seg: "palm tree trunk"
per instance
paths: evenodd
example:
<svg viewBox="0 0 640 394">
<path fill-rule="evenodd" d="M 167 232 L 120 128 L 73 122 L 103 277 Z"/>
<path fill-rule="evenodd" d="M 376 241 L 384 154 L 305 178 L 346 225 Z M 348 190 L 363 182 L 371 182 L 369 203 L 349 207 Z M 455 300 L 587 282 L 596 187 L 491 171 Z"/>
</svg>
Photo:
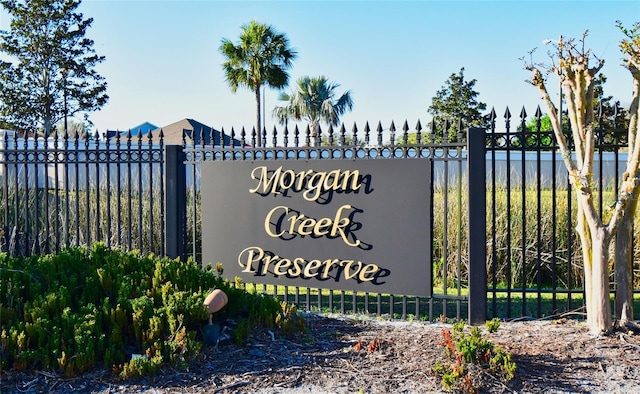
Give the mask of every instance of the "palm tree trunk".
<svg viewBox="0 0 640 394">
<path fill-rule="evenodd" d="M 259 84 L 255 90 L 256 104 L 256 141 L 256 146 L 261 148 L 262 136 L 261 112 L 261 99 L 260 86 Z"/>
<path fill-rule="evenodd" d="M 311 138 L 312 146 L 316 147 L 321 145 L 321 138 L 319 130 L 320 130 L 320 126 L 319 122 L 315 121 L 311 121 L 310 124 Z"/>
</svg>

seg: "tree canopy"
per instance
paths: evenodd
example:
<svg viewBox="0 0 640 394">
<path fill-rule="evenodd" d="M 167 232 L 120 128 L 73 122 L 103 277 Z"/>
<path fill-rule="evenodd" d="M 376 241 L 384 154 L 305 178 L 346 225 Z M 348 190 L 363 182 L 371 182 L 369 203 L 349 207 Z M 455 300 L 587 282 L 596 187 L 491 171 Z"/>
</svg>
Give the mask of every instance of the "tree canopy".
<svg viewBox="0 0 640 394">
<path fill-rule="evenodd" d="M 106 81 L 95 71 L 95 66 L 104 61 L 105 57 L 95 54 L 94 42 L 85 36 L 93 21 L 92 17 L 84 19 L 82 14 L 77 12 L 81 0 L 0 0 L 1 4 L 11 17 L 10 30 L 0 32 L 0 49 L 10 60 L 0 62 L 0 117 L 10 126 L 24 132 L 42 132 L 47 137 L 54 124 L 63 118 L 84 112 L 84 119 L 88 122 L 88 112 L 98 110 L 108 102 Z"/>
<path fill-rule="evenodd" d="M 325 76 L 313 77 L 305 76 L 298 79 L 296 89 L 290 94 L 285 93 L 281 94 L 279 99 L 288 103 L 283 106 L 277 106 L 272 112 L 280 124 L 284 124 L 288 120 L 306 120 L 309 124 L 311 131 L 311 136 L 315 139 L 320 139 L 320 123 L 322 122 L 328 125 L 338 126 L 340 117 L 347 111 L 350 111 L 353 106 L 353 102 L 350 91 L 347 91 L 338 96 L 336 90 L 340 85 L 336 83 L 329 82 Z"/>
<path fill-rule="evenodd" d="M 442 140 L 445 123 L 449 124 L 449 130 L 450 140 L 455 140 L 456 130 L 458 121 L 462 120 L 466 126 L 481 127 L 486 127 L 487 123 L 486 119 L 482 113 L 487 107 L 485 103 L 478 101 L 479 92 L 473 89 L 477 81 L 474 79 L 467 81 L 464 75 L 465 68 L 463 66 L 458 73 L 453 73 L 432 99 L 432 103 L 428 108 L 428 113 L 434 117 L 437 130 L 433 130 L 435 143 Z"/>
<path fill-rule="evenodd" d="M 279 33 L 273 26 L 254 21 L 242 26 L 239 41 L 235 44 L 227 38 L 223 38 L 219 50 L 227 60 L 222 65 L 226 79 L 231 89 L 235 93 L 240 86 L 246 87 L 254 93 L 256 101 L 256 130 L 258 134 L 257 145 L 261 145 L 262 124 L 261 119 L 261 88 L 264 84 L 269 87 L 278 89 L 286 87 L 289 81 L 287 70 L 292 67 L 292 63 L 298 54 L 289 45 L 289 41 L 285 34 Z"/>
</svg>

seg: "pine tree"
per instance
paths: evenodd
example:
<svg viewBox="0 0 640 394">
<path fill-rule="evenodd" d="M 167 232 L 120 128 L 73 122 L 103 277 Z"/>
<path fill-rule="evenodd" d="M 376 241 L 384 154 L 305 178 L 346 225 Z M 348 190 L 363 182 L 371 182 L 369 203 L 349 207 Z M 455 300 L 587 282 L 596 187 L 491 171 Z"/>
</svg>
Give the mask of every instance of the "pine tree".
<svg viewBox="0 0 640 394">
<path fill-rule="evenodd" d="M 77 12 L 81 0 L 1 0 L 0 2 L 11 18 L 10 31 L 0 31 L 0 50 L 10 61 L 0 61 L 0 117 L 5 123 L 22 132 L 40 132 L 47 136 L 56 122 L 81 112 L 88 122 L 88 112 L 98 110 L 108 102 L 106 81 L 95 71 L 95 66 L 105 60 L 103 56 L 98 56 L 93 48 L 94 42 L 85 36 L 93 21 L 92 17 L 84 19 L 82 14 Z"/>
<path fill-rule="evenodd" d="M 436 94 L 432 99 L 432 102 L 428 109 L 428 113 L 434 116 L 436 130 L 433 130 L 435 142 L 442 141 L 445 124 L 449 125 L 447 129 L 450 141 L 457 140 L 456 136 L 458 125 L 458 121 L 462 121 L 464 126 L 484 127 L 488 124 L 482 113 L 486 108 L 486 104 L 477 100 L 479 93 L 474 90 L 476 79 L 465 81 L 464 72 L 463 66 L 457 74 L 452 74 L 441 89 Z"/>
</svg>

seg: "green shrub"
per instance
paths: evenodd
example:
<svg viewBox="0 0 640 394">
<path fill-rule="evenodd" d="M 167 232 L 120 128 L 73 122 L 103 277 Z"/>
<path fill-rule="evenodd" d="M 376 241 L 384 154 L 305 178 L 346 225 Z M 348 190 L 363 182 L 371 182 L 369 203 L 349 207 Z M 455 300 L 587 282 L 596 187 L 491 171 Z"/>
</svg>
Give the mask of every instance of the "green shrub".
<svg viewBox="0 0 640 394">
<path fill-rule="evenodd" d="M 500 319 L 498 318 L 494 318 L 491 320 L 489 320 L 485 322 L 485 327 L 489 333 L 496 333 L 500 326 Z"/>
<path fill-rule="evenodd" d="M 435 362 L 433 370 L 441 379 L 442 386 L 447 390 L 457 390 L 463 392 L 476 393 L 481 385 L 481 375 L 485 369 L 501 377 L 508 382 L 514 377 L 516 366 L 508 352 L 483 337 L 478 327 L 470 327 L 468 334 L 464 330 L 464 323 L 460 322 L 452 325 L 451 330 L 443 329 L 442 333 L 444 341 L 444 354 L 449 361 L 443 363 L 439 361 Z"/>
<path fill-rule="evenodd" d="M 264 327 L 273 328 L 282 309 L 277 299 L 258 294 L 249 294 L 221 278 L 221 269 L 203 268 L 191 260 L 185 262 L 111 249 L 100 243 L 90 248 L 82 247 L 65 249 L 56 255 L 36 256 L 25 258 L 0 254 L 0 317 L 3 326 L 0 335 L 0 369 L 41 369 L 61 372 L 68 376 L 74 376 L 96 367 L 104 367 L 120 373 L 124 378 L 157 372 L 163 363 L 183 368 L 201 349 L 201 327 L 209 318 L 203 302 L 212 288 L 220 288 L 228 294 L 229 301 L 226 307 L 215 315 L 216 319 L 241 318 L 246 326 L 235 333 L 239 342 L 247 339 L 253 328 Z"/>
</svg>

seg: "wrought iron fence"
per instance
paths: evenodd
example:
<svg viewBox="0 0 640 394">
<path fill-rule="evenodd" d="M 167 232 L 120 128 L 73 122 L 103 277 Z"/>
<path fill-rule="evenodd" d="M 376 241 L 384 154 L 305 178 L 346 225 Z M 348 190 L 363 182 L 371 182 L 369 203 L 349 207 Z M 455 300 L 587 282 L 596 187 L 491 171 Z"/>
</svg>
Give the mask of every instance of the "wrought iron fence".
<svg viewBox="0 0 640 394">
<path fill-rule="evenodd" d="M 487 163 L 487 221 L 488 317 L 541 317 L 573 312 L 582 313 L 584 296 L 582 263 L 579 240 L 575 234 L 575 196 L 572 192 L 567 171 L 558 152 L 552 130 L 540 130 L 541 110 L 536 111 L 537 127 L 527 129 L 527 113 L 522 109 L 516 127 L 512 127 L 510 111 L 507 107 L 504 117 L 504 129 L 497 130 L 498 119 L 494 111 L 490 114 L 491 125 L 486 135 Z M 597 129 L 594 176 L 597 204 L 601 217 L 608 214 L 608 204 L 614 203 L 618 193 L 619 181 L 627 161 L 626 143 L 627 133 L 612 122 L 610 129 Z M 640 277 L 636 263 L 633 274 L 635 288 L 640 289 Z M 638 261 L 640 251 L 636 242 L 634 246 L 634 262 Z M 598 118 L 598 124 L 605 124 L 604 119 Z M 572 141 L 571 135 L 567 135 L 567 140 Z M 638 234 L 636 225 L 634 239 Z"/>
<path fill-rule="evenodd" d="M 66 246 L 104 242 L 109 246 L 201 261 L 201 221 L 200 164 L 204 161 L 252 160 L 392 160 L 396 158 L 432 159 L 432 234 L 425 235 L 425 242 L 432 242 L 432 256 L 427 257 L 432 268 L 433 297 L 423 298 L 399 294 L 373 294 L 316 289 L 256 286 L 259 291 L 265 291 L 307 309 L 341 312 L 367 312 L 403 318 L 462 318 L 475 312 L 469 306 L 470 299 L 485 299 L 487 317 L 543 317 L 574 310 L 583 306 L 582 272 L 578 241 L 575 236 L 574 198 L 551 131 L 527 128 L 527 116 L 523 109 L 514 128 L 508 108 L 501 122 L 493 110 L 483 143 L 469 144 L 464 123 L 438 130 L 435 121 L 424 127 L 419 121 L 412 129 L 406 121 L 398 129 L 393 122 L 387 127 L 375 126 L 330 128 L 313 137 L 309 129 L 287 128 L 258 134 L 231 130 L 228 141 L 241 140 L 241 146 L 215 146 L 201 145 L 167 146 L 148 135 L 118 135 L 109 142 L 87 137 L 22 138 L 6 132 L 0 136 L 0 251 L 23 255 L 55 252 Z M 598 132 L 595 176 L 599 211 L 605 215 L 618 190 L 617 177 L 624 170 L 626 133 L 615 128 Z M 482 242 L 485 275 L 475 273 L 469 245 Z M 480 156 L 485 175 L 469 177 L 467 161 Z M 487 214 L 482 218 L 469 216 L 469 210 L 481 203 Z M 636 262 L 634 273 L 634 286 L 640 289 L 640 277 Z M 634 242 L 634 261 L 639 261 L 640 249 Z M 228 140 L 223 128 L 217 141 Z M 252 148 L 260 137 L 263 148 Z M 473 230 L 478 226 L 486 229 L 485 233 Z M 478 283 L 484 283 L 478 293 Z"/>
<path fill-rule="evenodd" d="M 24 138 L 10 132 L 0 134 L 0 181 L 1 185 L 0 220 L 0 251 L 21 255 L 55 253 L 65 246 L 85 245 L 101 241 L 110 246 L 161 254 L 164 250 L 164 164 L 162 140 L 154 144 L 150 138 L 143 140 L 143 136 L 119 135 L 112 141 L 101 141 L 95 136 L 78 137 Z"/>
</svg>

